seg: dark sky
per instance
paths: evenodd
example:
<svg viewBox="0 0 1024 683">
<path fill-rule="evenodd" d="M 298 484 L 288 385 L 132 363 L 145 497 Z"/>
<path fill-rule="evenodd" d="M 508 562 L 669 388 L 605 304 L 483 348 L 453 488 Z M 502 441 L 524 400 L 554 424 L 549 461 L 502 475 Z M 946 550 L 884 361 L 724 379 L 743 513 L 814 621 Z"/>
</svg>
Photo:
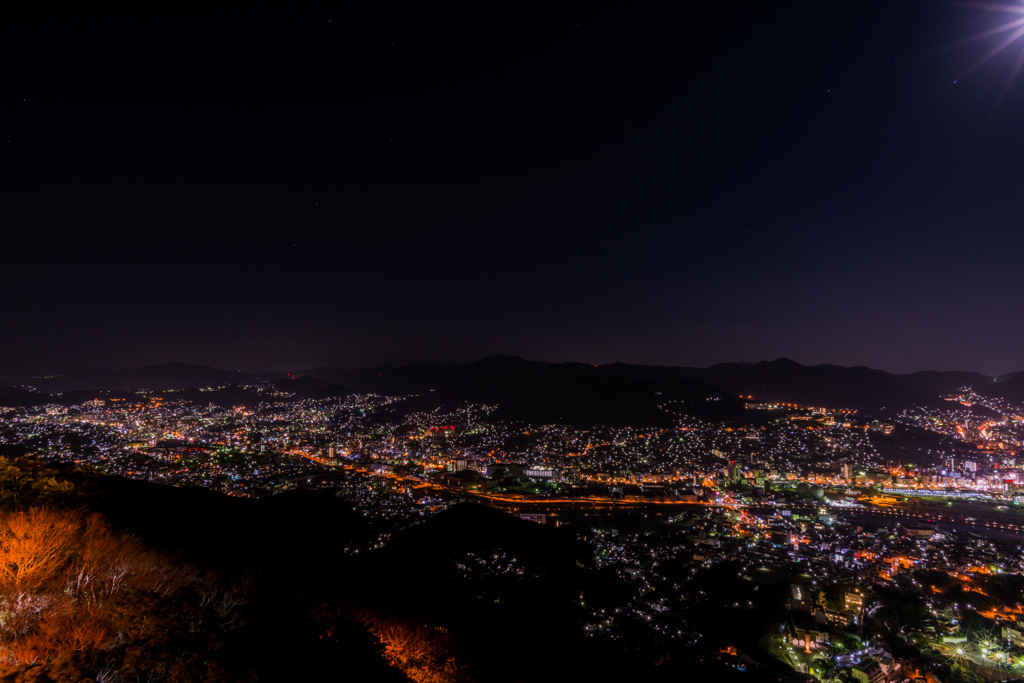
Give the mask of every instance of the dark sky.
<svg viewBox="0 0 1024 683">
<path fill-rule="evenodd" d="M 197 14 L 135 2 L 119 12 L 48 11 L 0 17 L 2 295 L 0 299 L 0 374 L 43 373 L 180 361 L 249 370 L 437 359 L 467 361 L 498 352 L 536 359 L 697 365 L 789 357 L 804 363 L 864 364 L 894 371 L 969 369 L 997 373 L 1024 369 L 1024 73 L 1010 80 L 1024 37 L 971 71 L 1011 30 L 961 45 L 957 42 L 1024 16 L 937 2 L 804 2 L 619 3 L 619 7 L 479 3 L 467 9 L 407 8 L 275 10 L 215 4 Z"/>
</svg>

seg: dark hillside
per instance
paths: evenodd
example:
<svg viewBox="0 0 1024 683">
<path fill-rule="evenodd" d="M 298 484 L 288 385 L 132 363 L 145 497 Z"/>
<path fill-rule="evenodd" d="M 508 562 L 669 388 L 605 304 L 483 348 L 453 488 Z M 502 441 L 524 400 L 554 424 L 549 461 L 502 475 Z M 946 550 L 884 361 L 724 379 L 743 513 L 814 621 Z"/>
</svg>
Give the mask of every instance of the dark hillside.
<svg viewBox="0 0 1024 683">
<path fill-rule="evenodd" d="M 921 371 L 914 374 L 895 375 L 910 387 L 938 396 L 943 396 L 953 394 L 964 386 L 979 390 L 994 384 L 996 378 L 974 372 L 946 371 Z"/>
<path fill-rule="evenodd" d="M 600 647 L 582 635 L 581 623 L 586 602 L 603 598 L 611 600 L 623 589 L 616 578 L 585 568 L 588 549 L 570 533 L 517 518 L 509 514 L 474 504 L 462 504 L 400 534 L 382 549 L 363 559 L 368 586 L 425 586 L 425 591 L 382 591 L 368 597 L 378 615 L 375 628 L 386 628 L 389 619 L 428 624 L 453 636 L 448 654 L 465 672 L 469 681 L 511 683 L 522 681 L 609 680 L 622 677 L 649 679 L 656 673 L 652 666 L 605 644 Z M 510 646 L 529 642 L 529 656 L 509 656 Z"/>
<path fill-rule="evenodd" d="M 304 493 L 257 501 L 231 498 L 205 490 L 176 488 L 100 476 L 90 471 L 51 467 L 32 457 L 6 462 L 4 495 L 0 497 L 0 529 L 18 528 L 33 549 L 43 544 L 45 569 L 16 585 L 7 574 L 0 583 L 6 606 L 13 587 L 30 597 L 39 619 L 0 630 L 0 680 L 76 682 L 114 675 L 117 680 L 162 680 L 167 682 L 321 680 L 337 678 L 340 662 L 353 680 L 404 681 L 407 677 L 387 663 L 379 641 L 361 625 L 341 615 L 324 625 L 316 616 L 330 593 L 347 584 L 345 554 L 338 551 L 343 543 L 366 532 L 368 525 L 333 496 Z M 89 576 L 118 577 L 90 583 Z M 51 484 L 58 479 L 71 487 Z"/>
<path fill-rule="evenodd" d="M 50 395 L 18 388 L 0 387 L 0 407 L 8 408 L 21 407 L 30 407 L 44 405 L 53 401 Z"/>
<path fill-rule="evenodd" d="M 172 487 L 116 477 L 104 477 L 99 482 L 101 494 L 95 506 L 113 523 L 136 533 L 148 543 L 172 552 L 180 551 L 189 559 L 205 566 L 271 569 L 285 571 L 291 566 L 315 564 L 337 565 L 345 562 L 343 549 L 347 543 L 366 542 L 373 530 L 363 517 L 352 512 L 348 504 L 326 493 L 298 490 L 258 500 L 231 497 L 205 489 Z"/>
<path fill-rule="evenodd" d="M 597 371 L 604 376 L 638 379 L 652 379 L 660 377 L 686 378 L 707 383 L 723 391 L 753 398 L 758 401 L 877 411 L 883 408 L 902 409 L 917 405 L 940 406 L 939 396 L 967 383 L 979 383 L 992 380 L 977 373 L 918 373 L 914 375 L 900 376 L 865 367 L 846 367 L 834 365 L 805 366 L 788 359 L 755 363 L 727 363 L 704 368 L 632 365 L 617 363 L 601 366 Z"/>
<path fill-rule="evenodd" d="M 653 380 L 639 380 L 617 377 L 604 377 L 588 366 L 555 365 L 543 370 L 516 370 L 454 382 L 434 392 L 398 403 L 393 414 L 399 417 L 413 411 L 432 410 L 439 407 L 453 409 L 466 403 L 498 406 L 493 415 L 494 419 L 521 420 L 535 423 L 602 424 L 616 426 L 636 426 L 670 424 L 674 416 L 658 407 L 671 402 L 694 402 L 701 403 L 733 397 L 701 382 L 678 378 L 664 378 Z"/>
<path fill-rule="evenodd" d="M 918 405 L 938 407 L 944 403 L 938 396 L 908 385 L 894 375 L 866 367 L 845 367 L 833 365 L 805 366 L 787 359 L 748 365 L 734 364 L 716 365 L 708 369 L 704 380 L 721 389 L 761 401 L 795 403 L 801 405 L 879 411 L 883 409 L 898 410 Z"/>
<path fill-rule="evenodd" d="M 297 399 L 310 398 L 314 399 L 337 398 L 348 396 L 356 391 L 350 387 L 337 384 L 328 380 L 318 379 L 308 375 L 304 375 L 294 379 L 281 379 L 273 382 L 274 387 L 280 391 L 291 394 Z"/>
<path fill-rule="evenodd" d="M 1024 402 L 1024 372 L 1018 372 L 1011 379 L 986 387 L 981 393 L 1015 402 Z"/>
<path fill-rule="evenodd" d="M 588 554 L 587 547 L 568 534 L 561 533 L 555 528 L 522 520 L 508 513 L 473 503 L 462 503 L 397 535 L 380 552 L 376 560 L 391 567 L 402 557 L 422 557 L 427 562 L 417 569 L 422 572 L 438 571 L 432 560 L 449 556 L 454 552 L 492 552 L 498 548 L 529 566 L 566 569 Z M 449 573 L 446 567 L 440 574 Z"/>
</svg>

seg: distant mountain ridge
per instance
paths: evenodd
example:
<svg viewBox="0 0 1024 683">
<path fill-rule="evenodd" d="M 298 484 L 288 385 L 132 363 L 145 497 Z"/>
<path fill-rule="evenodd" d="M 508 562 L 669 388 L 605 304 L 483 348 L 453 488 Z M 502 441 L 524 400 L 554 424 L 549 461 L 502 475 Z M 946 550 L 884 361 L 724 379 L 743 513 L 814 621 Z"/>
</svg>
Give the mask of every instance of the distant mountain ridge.
<svg viewBox="0 0 1024 683">
<path fill-rule="evenodd" d="M 207 366 L 178 363 L 169 363 L 162 365 L 150 365 L 139 368 L 115 370 L 92 370 L 45 378 L 19 378 L 17 385 L 28 384 L 43 392 L 58 393 L 75 390 L 130 391 L 152 390 L 158 391 L 255 383 L 258 379 L 254 375 L 217 369 Z"/>
<path fill-rule="evenodd" d="M 758 401 L 794 403 L 807 406 L 823 406 L 833 408 L 862 409 L 877 411 L 888 408 L 897 409 L 914 405 L 941 406 L 940 393 L 919 388 L 903 377 L 863 366 L 847 367 L 835 365 L 804 366 L 786 358 L 746 365 L 732 364 L 719 364 L 706 369 L 689 369 L 693 378 L 702 380 L 723 390 L 751 397 Z"/>
<path fill-rule="evenodd" d="M 17 385 L 29 384 L 39 391 L 55 394 L 78 391 L 194 390 L 213 387 L 237 387 L 220 393 L 237 393 L 239 401 L 246 396 L 237 386 L 271 382 L 278 389 L 299 398 L 323 398 L 356 392 L 406 396 L 439 392 L 449 400 L 473 400 L 504 395 L 513 403 L 524 404 L 521 394 L 533 382 L 534 390 L 546 394 L 533 399 L 537 406 L 546 405 L 559 412 L 552 402 L 555 395 L 579 405 L 587 404 L 592 414 L 602 413 L 593 396 L 601 395 L 609 406 L 629 403 L 605 393 L 611 384 L 584 379 L 588 375 L 608 380 L 659 381 L 673 378 L 702 384 L 708 390 L 758 401 L 878 411 L 885 409 L 899 410 L 917 405 L 936 407 L 946 405 L 941 398 L 967 386 L 979 392 L 1012 400 L 1024 400 L 1024 373 L 1014 373 L 997 378 L 973 372 L 947 372 L 929 371 L 900 375 L 862 366 L 850 367 L 831 365 L 806 366 L 785 358 L 755 363 L 726 363 L 703 368 L 615 363 L 597 366 L 580 363 L 548 363 L 507 356 L 491 356 L 470 364 L 388 366 L 357 368 L 320 367 L 288 373 L 244 373 L 176 362 L 115 371 L 88 371 L 53 377 L 10 382 Z M 15 405 L 38 404 L 40 397 L 19 389 L 0 390 L 0 402 Z M 544 384 L 557 375 L 572 385 L 560 386 Z M 576 374 L 546 375 L 542 372 L 553 369 L 573 370 Z M 635 384 L 618 384 L 628 394 L 635 390 Z"/>
<path fill-rule="evenodd" d="M 603 375 L 592 366 L 573 364 L 559 364 L 541 368 L 521 368 L 453 381 L 436 390 L 397 403 L 389 412 L 392 417 L 401 417 L 412 412 L 431 411 L 442 407 L 451 410 L 465 404 L 496 406 L 492 418 L 546 424 L 600 424 L 612 426 L 652 426 L 672 423 L 672 415 L 659 407 L 668 404 L 696 404 L 702 411 L 708 402 L 730 401 L 736 397 L 697 380 L 673 377 L 641 379 Z"/>
<path fill-rule="evenodd" d="M 702 381 L 721 390 L 763 402 L 793 403 L 808 406 L 874 410 L 906 408 L 916 404 L 935 407 L 942 405 L 941 397 L 954 392 L 964 386 L 981 387 L 993 383 L 994 378 L 973 372 L 925 372 L 906 375 L 898 375 L 862 366 L 849 367 L 834 365 L 805 366 L 786 358 L 756 363 L 726 363 L 703 368 L 631 365 L 618 363 L 600 366 L 597 371 L 620 377 L 651 378 L 661 376 L 680 377 Z"/>
</svg>

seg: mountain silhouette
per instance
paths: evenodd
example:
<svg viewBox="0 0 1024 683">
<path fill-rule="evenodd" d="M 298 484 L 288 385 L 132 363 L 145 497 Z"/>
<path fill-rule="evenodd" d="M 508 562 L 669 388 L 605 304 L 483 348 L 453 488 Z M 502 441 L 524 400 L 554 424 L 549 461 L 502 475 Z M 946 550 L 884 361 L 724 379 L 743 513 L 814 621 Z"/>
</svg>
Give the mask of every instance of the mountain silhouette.
<svg viewBox="0 0 1024 683">
<path fill-rule="evenodd" d="M 662 409 L 662 405 L 685 403 L 701 404 L 735 397 L 702 382 L 684 378 L 664 377 L 651 380 L 604 376 L 592 366 L 573 364 L 559 364 L 540 369 L 523 368 L 451 382 L 439 389 L 395 404 L 393 414 L 399 416 L 418 411 L 429 411 L 443 407 L 450 410 L 468 404 L 497 407 L 491 416 L 496 419 L 519 420 L 535 423 L 601 424 L 613 426 L 669 424 L 674 419 L 672 414 Z"/>
<path fill-rule="evenodd" d="M 1019 372 L 1006 381 L 993 384 L 984 388 L 981 393 L 985 395 L 1002 398 L 1010 401 L 1019 402 L 1024 402 L 1024 372 Z"/>
</svg>

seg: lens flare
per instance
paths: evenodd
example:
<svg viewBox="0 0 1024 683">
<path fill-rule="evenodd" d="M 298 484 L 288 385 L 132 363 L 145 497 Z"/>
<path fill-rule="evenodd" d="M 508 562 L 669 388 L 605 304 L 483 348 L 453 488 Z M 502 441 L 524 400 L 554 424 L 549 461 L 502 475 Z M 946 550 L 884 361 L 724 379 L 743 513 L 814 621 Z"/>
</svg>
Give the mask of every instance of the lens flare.
<svg viewBox="0 0 1024 683">
<path fill-rule="evenodd" d="M 1021 4 L 1013 4 L 973 3 L 967 6 L 975 9 L 1019 15 L 1019 17 L 1007 22 L 958 42 L 952 47 L 958 47 L 1010 32 L 967 69 L 960 77 L 961 78 L 970 74 L 1010 47 L 1024 36 L 1024 2 Z M 1024 64 L 1024 40 L 1011 68 L 1000 94 L 1000 100 L 1004 97 Z"/>
</svg>

